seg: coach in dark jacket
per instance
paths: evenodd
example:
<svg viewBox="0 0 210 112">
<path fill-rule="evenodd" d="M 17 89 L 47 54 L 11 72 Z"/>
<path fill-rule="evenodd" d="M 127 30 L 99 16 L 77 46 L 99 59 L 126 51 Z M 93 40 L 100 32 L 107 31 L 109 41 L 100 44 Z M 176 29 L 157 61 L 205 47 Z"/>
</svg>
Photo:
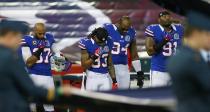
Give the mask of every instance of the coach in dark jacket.
<svg viewBox="0 0 210 112">
<path fill-rule="evenodd" d="M 206 15 L 201 12 L 197 11 L 190 11 L 188 14 L 188 21 L 185 32 L 185 36 L 186 42 L 182 48 L 180 48 L 179 52 L 178 50 L 176 56 L 172 57 L 169 61 L 168 65 L 168 69 L 171 76 L 172 82 L 172 87 L 174 91 L 178 101 L 177 112 L 210 112 L 210 70 L 208 65 L 203 58 L 200 53 L 200 49 L 210 50 L 210 18 L 207 13 Z"/>
<path fill-rule="evenodd" d="M 29 101 L 41 101 L 49 102 L 54 100 L 58 95 L 58 93 L 53 90 L 49 90 L 37 87 L 34 84 L 27 74 L 21 59 L 17 57 L 17 51 L 16 49 L 18 48 L 21 41 L 21 36 L 22 38 L 21 32 L 27 28 L 26 24 L 16 21 L 3 20 L 1 21 L 0 22 L 0 112 L 29 112 Z"/>
</svg>

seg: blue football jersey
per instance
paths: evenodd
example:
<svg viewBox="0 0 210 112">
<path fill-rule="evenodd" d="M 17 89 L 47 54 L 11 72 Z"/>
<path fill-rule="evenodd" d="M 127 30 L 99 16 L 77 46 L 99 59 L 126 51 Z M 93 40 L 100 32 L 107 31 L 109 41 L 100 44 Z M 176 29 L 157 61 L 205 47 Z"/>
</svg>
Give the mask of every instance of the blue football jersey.
<svg viewBox="0 0 210 112">
<path fill-rule="evenodd" d="M 179 47 L 181 45 L 182 41 L 182 39 L 184 31 L 183 26 L 180 24 L 172 24 L 172 31 L 170 32 L 165 31 L 163 27 L 159 24 L 155 24 L 148 26 L 145 31 L 146 38 L 147 37 L 152 37 L 157 45 L 159 43 L 164 39 L 165 36 L 170 36 L 171 38 L 170 43 L 169 41 L 166 45 L 165 44 L 160 52 L 161 53 L 156 53 L 156 54 L 152 56 L 151 61 L 151 70 L 153 71 L 157 71 L 166 72 L 166 65 L 168 57 L 174 55 L 176 53 L 177 47 Z"/>
<path fill-rule="evenodd" d="M 33 74 L 42 75 L 51 76 L 51 70 L 50 57 L 52 53 L 51 47 L 52 45 L 55 41 L 53 35 L 49 33 L 46 33 L 45 36 L 45 40 L 46 38 L 45 43 L 46 45 L 43 52 L 41 53 L 40 58 L 32 67 L 28 68 L 27 67 L 29 74 Z M 32 54 L 38 50 L 38 44 L 40 41 L 40 39 L 38 39 L 32 36 L 28 35 L 26 35 L 22 40 L 22 46 L 20 47 L 29 47 L 30 49 L 31 54 Z M 23 50 L 22 52 L 24 52 Z"/>
<path fill-rule="evenodd" d="M 100 48 L 101 54 L 100 52 L 101 56 L 97 59 L 96 59 L 94 63 L 88 70 L 91 71 L 98 73 L 108 73 L 107 60 L 109 59 L 107 59 L 109 55 L 109 46 L 107 44 L 104 46 L 103 47 L 96 44 L 94 40 L 91 38 L 82 38 L 79 42 L 78 46 L 83 50 L 87 50 L 88 54 L 90 55 L 94 55 L 96 49 Z"/>
<path fill-rule="evenodd" d="M 135 40 L 136 34 L 136 33 L 135 29 L 131 27 L 125 35 L 121 35 L 118 30 L 116 26 L 113 24 L 104 24 L 104 28 L 107 30 L 109 34 L 108 43 L 111 49 L 112 57 L 113 64 L 121 64 L 125 65 L 128 64 L 128 57 L 127 53 L 128 47 L 129 47 L 131 42 L 134 40 Z"/>
</svg>

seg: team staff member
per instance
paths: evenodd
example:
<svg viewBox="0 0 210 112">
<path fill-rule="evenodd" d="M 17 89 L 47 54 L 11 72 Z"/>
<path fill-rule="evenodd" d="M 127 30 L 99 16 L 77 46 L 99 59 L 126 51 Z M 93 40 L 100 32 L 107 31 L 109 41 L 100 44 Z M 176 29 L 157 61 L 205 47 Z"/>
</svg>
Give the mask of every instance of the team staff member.
<svg viewBox="0 0 210 112">
<path fill-rule="evenodd" d="M 142 72 L 141 65 L 137 51 L 136 38 L 136 33 L 135 29 L 131 26 L 132 24 L 131 20 L 128 16 L 124 16 L 120 18 L 120 20 L 115 24 L 104 24 L 104 28 L 108 31 L 109 34 L 108 43 L 111 47 L 112 59 L 114 65 L 118 87 L 120 89 L 128 89 L 130 86 L 130 77 L 128 63 L 128 49 L 130 50 L 131 60 L 132 60 L 132 64 L 134 68 L 137 73 L 137 85 L 141 88 L 143 85 L 144 73 Z"/>
<path fill-rule="evenodd" d="M 202 56 L 200 52 L 201 49 L 208 50 L 206 51 L 210 50 L 210 22 L 209 11 L 206 15 L 203 11 L 208 10 L 209 10 L 210 5 L 204 5 L 209 7 L 208 8 L 202 7 L 202 11 L 190 11 L 188 14 L 188 22 L 185 33 L 185 37 L 186 41 L 184 45 L 175 56 L 170 59 L 168 65 L 168 70 L 171 76 L 172 82 L 172 87 L 176 96 L 178 100 L 177 112 L 210 112 L 210 86 L 209 82 L 210 76 L 210 70 L 208 65 L 205 60 Z"/>
<path fill-rule="evenodd" d="M 146 38 L 145 42 L 148 55 L 152 56 L 151 61 L 150 81 L 150 85 L 151 87 L 158 86 L 164 86 L 169 84 L 170 80 L 169 74 L 167 73 L 166 68 L 166 62 L 168 58 L 176 53 L 176 49 L 181 45 L 183 34 L 183 28 L 181 24 L 173 24 L 172 22 L 172 18 L 169 12 L 165 11 L 159 13 L 159 17 L 158 20 L 159 24 L 153 24 L 147 27 L 145 31 Z"/>
<path fill-rule="evenodd" d="M 115 74 L 114 67 L 112 63 L 112 57 L 111 59 L 110 49 L 107 43 L 108 33 L 106 30 L 107 29 L 101 28 L 100 27 L 96 29 L 92 31 L 92 32 L 88 37 L 84 38 L 81 39 L 78 46 L 81 48 L 81 60 L 82 66 L 87 74 L 86 87 L 87 90 L 97 91 L 102 90 L 111 90 L 112 88 L 112 83 L 111 78 L 115 78 Z"/>
<path fill-rule="evenodd" d="M 0 82 L 0 112 L 28 112 L 30 111 L 29 106 L 29 102 L 28 100 L 30 99 L 34 101 L 52 101 L 56 98 L 58 94 L 52 89 L 46 89 L 40 88 L 35 86 L 31 79 L 29 77 L 24 68 L 24 64 L 23 64 L 21 59 L 17 56 L 17 48 L 19 47 L 21 40 L 22 35 L 21 34 L 23 28 L 24 30 L 27 26 L 17 21 L 2 20 L 0 23 L 0 77 L 1 75 Z M 70 89 L 66 88 L 61 88 L 60 91 L 64 90 L 65 94 Z"/>
</svg>

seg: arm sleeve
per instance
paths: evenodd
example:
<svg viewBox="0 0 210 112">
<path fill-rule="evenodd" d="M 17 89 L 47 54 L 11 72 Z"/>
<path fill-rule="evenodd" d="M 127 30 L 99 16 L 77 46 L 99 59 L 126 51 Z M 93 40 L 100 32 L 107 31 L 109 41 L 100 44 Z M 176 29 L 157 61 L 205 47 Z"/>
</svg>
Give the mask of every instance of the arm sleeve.
<svg viewBox="0 0 210 112">
<path fill-rule="evenodd" d="M 29 47 L 26 46 L 22 46 L 21 49 L 22 59 L 23 57 L 24 62 L 26 62 L 28 58 L 32 56 L 32 54 Z"/>
<path fill-rule="evenodd" d="M 78 43 L 78 47 L 82 49 L 82 50 L 86 50 L 86 44 L 84 39 L 81 39 Z"/>
<path fill-rule="evenodd" d="M 10 71 L 11 76 L 14 81 L 15 84 L 17 89 L 19 89 L 19 91 L 21 91 L 24 95 L 29 96 L 26 98 L 29 98 L 34 101 L 46 101 L 47 99 L 48 90 L 46 89 L 35 86 L 35 85 L 30 78 L 25 69 L 23 64 L 20 59 L 17 59 L 12 56 L 10 57 L 8 57 L 7 62 L 11 65 L 5 68 L 7 68 L 7 71 Z"/>
<path fill-rule="evenodd" d="M 30 44 L 29 40 L 30 42 L 30 37 L 28 36 L 24 36 L 21 42 L 20 52 L 22 57 L 25 63 L 29 57 L 33 55 L 32 54 L 31 52 L 29 42 Z"/>
<path fill-rule="evenodd" d="M 184 36 L 184 27 L 180 24 L 181 36 L 182 39 Z"/>
<path fill-rule="evenodd" d="M 154 32 L 152 26 L 148 26 L 145 30 L 145 32 L 144 32 L 146 37 L 154 37 Z"/>
<path fill-rule="evenodd" d="M 47 31 L 46 35 L 48 38 L 52 43 L 52 44 L 55 43 L 55 39 L 53 34 L 48 32 Z"/>
<path fill-rule="evenodd" d="M 21 39 L 21 46 L 28 46 L 29 47 L 30 36 L 27 35 L 25 36 Z"/>
<path fill-rule="evenodd" d="M 136 40 L 136 38 L 137 34 L 135 29 L 133 28 L 131 28 L 131 37 L 132 41 Z"/>
</svg>

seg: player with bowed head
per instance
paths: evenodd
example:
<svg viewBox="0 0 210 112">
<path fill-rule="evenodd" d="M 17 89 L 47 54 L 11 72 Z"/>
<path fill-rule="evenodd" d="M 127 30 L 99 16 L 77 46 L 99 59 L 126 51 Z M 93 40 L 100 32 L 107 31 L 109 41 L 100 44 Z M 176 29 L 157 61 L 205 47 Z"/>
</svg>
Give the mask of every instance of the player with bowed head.
<svg viewBox="0 0 210 112">
<path fill-rule="evenodd" d="M 129 49 L 131 54 L 132 64 L 134 68 L 137 73 L 137 84 L 140 88 L 143 87 L 144 82 L 143 81 L 144 77 L 144 73 L 141 68 L 141 63 L 139 59 L 139 57 L 137 53 L 136 36 L 136 32 L 132 25 L 131 19 L 127 16 L 124 16 L 120 18 L 120 20 L 115 24 L 104 24 L 104 28 L 107 30 L 109 35 L 108 42 L 110 44 L 111 48 L 112 58 L 115 70 L 117 83 L 119 89 L 128 89 L 130 86 L 130 77 L 128 65 L 128 49 Z"/>
<path fill-rule="evenodd" d="M 82 66 L 87 75 L 86 86 L 86 90 L 96 91 L 107 90 L 111 90 L 112 88 L 112 82 L 111 78 L 115 78 L 115 73 L 114 68 L 112 63 L 112 59 L 110 53 L 110 49 L 107 43 L 108 33 L 104 28 L 99 27 L 92 31 L 92 32 L 88 37 L 84 38 L 81 39 L 78 46 L 81 48 L 81 60 Z"/>
<path fill-rule="evenodd" d="M 36 23 L 33 29 L 33 34 L 31 35 L 25 35 L 23 39 L 22 40 L 21 49 L 21 53 L 24 61 L 25 61 L 28 72 L 30 75 L 30 76 L 36 85 L 45 87 L 46 88 L 54 88 L 54 83 L 53 78 L 51 72 L 51 61 L 54 63 L 52 63 L 54 70 L 56 66 L 54 65 L 58 64 L 57 68 L 61 66 L 61 65 L 65 65 L 65 67 L 62 67 L 62 71 L 70 65 L 60 54 L 60 53 L 55 50 L 53 50 L 54 48 L 54 42 L 55 44 L 54 36 L 50 33 L 46 32 L 46 28 L 44 24 L 45 23 Z M 47 111 L 54 111 L 54 107 L 51 105 L 44 105 L 44 110 Z M 32 106 L 33 109 L 31 110 L 35 110 L 35 106 Z M 58 69 L 61 71 L 61 68 Z M 52 54 L 56 54 L 54 55 L 52 56 Z M 64 64 L 59 64 L 62 63 Z M 59 61 L 58 59 L 59 57 Z"/>
</svg>

